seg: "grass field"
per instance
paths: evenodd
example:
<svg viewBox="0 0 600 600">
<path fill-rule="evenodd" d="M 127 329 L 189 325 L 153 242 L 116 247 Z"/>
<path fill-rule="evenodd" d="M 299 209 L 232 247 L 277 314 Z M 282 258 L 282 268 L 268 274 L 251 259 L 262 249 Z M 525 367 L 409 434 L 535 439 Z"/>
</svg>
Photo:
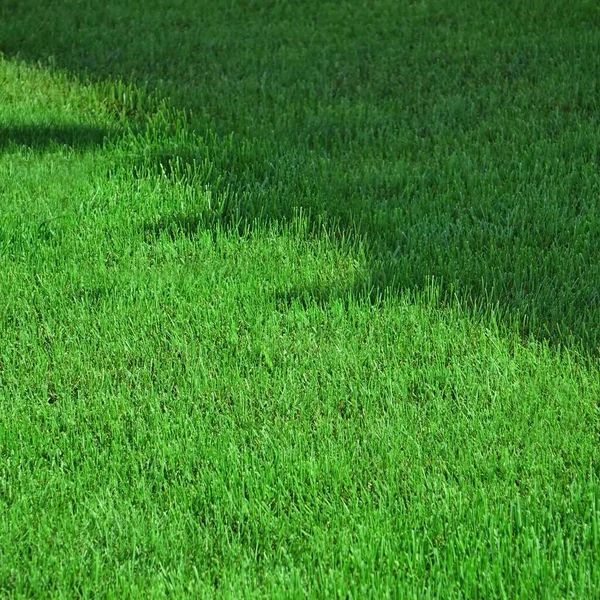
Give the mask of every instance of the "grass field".
<svg viewBox="0 0 600 600">
<path fill-rule="evenodd" d="M 600 595 L 600 13 L 596 1 L 402 1 L 155 0 L 137 4 L 109 0 L 3 0 L 0 4 L 0 598 L 77 597 L 591 598 Z"/>
</svg>

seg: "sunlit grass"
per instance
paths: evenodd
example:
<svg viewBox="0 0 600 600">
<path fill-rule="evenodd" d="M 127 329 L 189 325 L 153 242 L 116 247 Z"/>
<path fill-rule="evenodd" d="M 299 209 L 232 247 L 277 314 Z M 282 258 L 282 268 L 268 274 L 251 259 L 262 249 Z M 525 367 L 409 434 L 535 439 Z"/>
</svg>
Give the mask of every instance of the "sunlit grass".
<svg viewBox="0 0 600 600">
<path fill-rule="evenodd" d="M 599 489 L 598 240 L 597 95 L 590 74 L 598 63 L 592 8 L 529 10 L 506 6 L 491 25 L 483 7 L 373 3 L 371 10 L 349 3 L 306 3 L 303 22 L 295 5 L 250 2 L 207 7 L 201 19 L 191 3 L 149 3 L 143 16 L 110 2 L 99 26 L 77 1 L 51 14 L 32 0 L 0 10 L 0 290 L 0 597 L 591 597 L 599 585 Z M 36 10 L 40 29 L 26 37 Z"/>
</svg>

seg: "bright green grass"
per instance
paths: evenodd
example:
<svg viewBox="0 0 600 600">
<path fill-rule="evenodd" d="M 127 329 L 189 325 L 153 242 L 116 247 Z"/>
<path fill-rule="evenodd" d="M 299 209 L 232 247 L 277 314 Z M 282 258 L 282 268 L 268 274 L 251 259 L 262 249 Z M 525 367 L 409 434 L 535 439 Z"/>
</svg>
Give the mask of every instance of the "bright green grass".
<svg viewBox="0 0 600 600">
<path fill-rule="evenodd" d="M 6 2 L 0 10 L 0 207 L 0 597 L 594 597 L 600 584 L 599 256 L 598 88 L 600 12 L 593 3 L 517 3 L 275 2 L 149 2 L 131 10 L 116 2 Z"/>
</svg>

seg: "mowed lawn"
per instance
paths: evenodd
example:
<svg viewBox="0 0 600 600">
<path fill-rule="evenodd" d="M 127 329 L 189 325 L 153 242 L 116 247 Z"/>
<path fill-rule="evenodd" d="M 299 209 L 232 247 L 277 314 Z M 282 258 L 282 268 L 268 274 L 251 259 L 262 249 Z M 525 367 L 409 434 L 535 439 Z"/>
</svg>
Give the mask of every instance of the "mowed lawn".
<svg viewBox="0 0 600 600">
<path fill-rule="evenodd" d="M 600 594 L 600 9 L 594 1 L 372 0 L 366 1 L 186 0 L 125 3 L 114 0 L 3 0 L 0 6 L 0 598 L 592 598 Z"/>
</svg>

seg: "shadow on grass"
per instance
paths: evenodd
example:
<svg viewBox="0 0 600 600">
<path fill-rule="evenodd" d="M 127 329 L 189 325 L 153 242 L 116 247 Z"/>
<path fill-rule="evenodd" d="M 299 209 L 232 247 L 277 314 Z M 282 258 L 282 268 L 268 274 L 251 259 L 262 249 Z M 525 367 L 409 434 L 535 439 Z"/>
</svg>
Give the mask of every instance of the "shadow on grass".
<svg viewBox="0 0 600 600">
<path fill-rule="evenodd" d="M 217 206 L 214 210 L 166 214 L 145 226 L 148 240 L 161 235 L 193 237 L 200 230 L 218 227 L 242 235 L 254 227 L 292 220 L 299 207 L 305 209 L 311 233 L 363 239 L 370 253 L 371 276 L 361 292 L 376 298 L 405 289 L 424 289 L 433 276 L 440 282 L 443 302 L 457 294 L 464 304 L 483 314 L 493 307 L 510 327 L 518 323 L 523 335 L 533 334 L 556 344 L 576 345 L 597 356 L 600 340 L 600 177 L 598 162 L 600 104 L 595 84 L 600 66 L 600 13 L 591 5 L 497 3 L 491 20 L 488 2 L 434 0 L 418 8 L 411 3 L 378 1 L 376 11 L 365 3 L 280 3 L 231 0 L 206 3 L 158 0 L 141 5 L 93 0 L 84 6 L 67 1 L 62 8 L 37 0 L 8 0 L 0 5 L 0 51 L 32 62 L 49 62 L 80 77 L 95 80 L 119 79 L 160 92 L 178 108 L 191 109 L 196 117 L 187 125 L 204 139 L 206 147 L 165 148 L 126 165 L 135 176 L 185 177 L 200 190 L 211 187 Z M 72 145 L 101 142 L 102 133 L 58 130 L 3 133 L 0 138 L 37 148 L 51 141 Z M 322 301 L 329 293 L 310 289 L 296 296 Z M 121 110 L 136 111 L 135 105 L 115 96 Z M 226 142 L 232 131 L 236 143 Z"/>
<path fill-rule="evenodd" d="M 597 358 L 600 315 L 600 272 L 592 257 L 600 255 L 600 228 L 594 225 L 595 201 L 586 206 L 575 201 L 565 205 L 560 216 L 553 206 L 540 203 L 529 207 L 518 195 L 501 203 L 478 203 L 476 198 L 467 196 L 463 203 L 441 207 L 435 203 L 436 189 L 448 185 L 443 176 L 419 183 L 419 191 L 398 190 L 402 185 L 374 177 L 363 181 L 370 203 L 362 207 L 349 196 L 353 178 L 338 180 L 322 171 L 310 183 L 289 172 L 268 182 L 267 170 L 257 162 L 255 173 L 263 173 L 258 179 L 243 170 L 237 172 L 231 160 L 225 160 L 213 171 L 219 174 L 219 180 L 204 175 L 196 163 L 187 163 L 185 151 L 178 157 L 171 156 L 165 166 L 159 162 L 156 171 L 181 181 L 185 172 L 194 172 L 199 178 L 198 197 L 207 185 L 218 207 L 212 210 L 199 208 L 172 212 L 146 224 L 144 233 L 149 243 L 162 236 L 192 239 L 200 233 L 220 229 L 235 235 L 247 235 L 256 229 L 292 221 L 298 207 L 281 201 L 286 195 L 286 189 L 303 190 L 307 235 L 321 236 L 325 227 L 329 239 L 362 240 L 366 245 L 370 261 L 369 274 L 365 281 L 351 289 L 300 289 L 276 300 L 281 303 L 326 303 L 333 299 L 344 299 L 350 293 L 379 302 L 384 295 L 412 290 L 418 293 L 426 289 L 434 278 L 440 288 L 440 303 L 448 306 L 456 298 L 478 318 L 486 318 L 492 308 L 498 320 L 510 329 L 517 328 L 524 337 L 533 335 L 554 345 L 576 348 L 593 359 Z M 329 200 L 344 199 L 349 203 L 332 212 Z M 140 172 L 149 169 L 147 165 L 137 167 Z"/>
<path fill-rule="evenodd" d="M 110 131 L 105 128 L 81 125 L 46 125 L 28 124 L 11 126 L 0 125 L 0 150 L 5 150 L 13 145 L 30 148 L 35 151 L 43 151 L 56 146 L 65 146 L 77 150 L 98 146 L 102 146 L 106 138 L 110 135 Z"/>
</svg>

